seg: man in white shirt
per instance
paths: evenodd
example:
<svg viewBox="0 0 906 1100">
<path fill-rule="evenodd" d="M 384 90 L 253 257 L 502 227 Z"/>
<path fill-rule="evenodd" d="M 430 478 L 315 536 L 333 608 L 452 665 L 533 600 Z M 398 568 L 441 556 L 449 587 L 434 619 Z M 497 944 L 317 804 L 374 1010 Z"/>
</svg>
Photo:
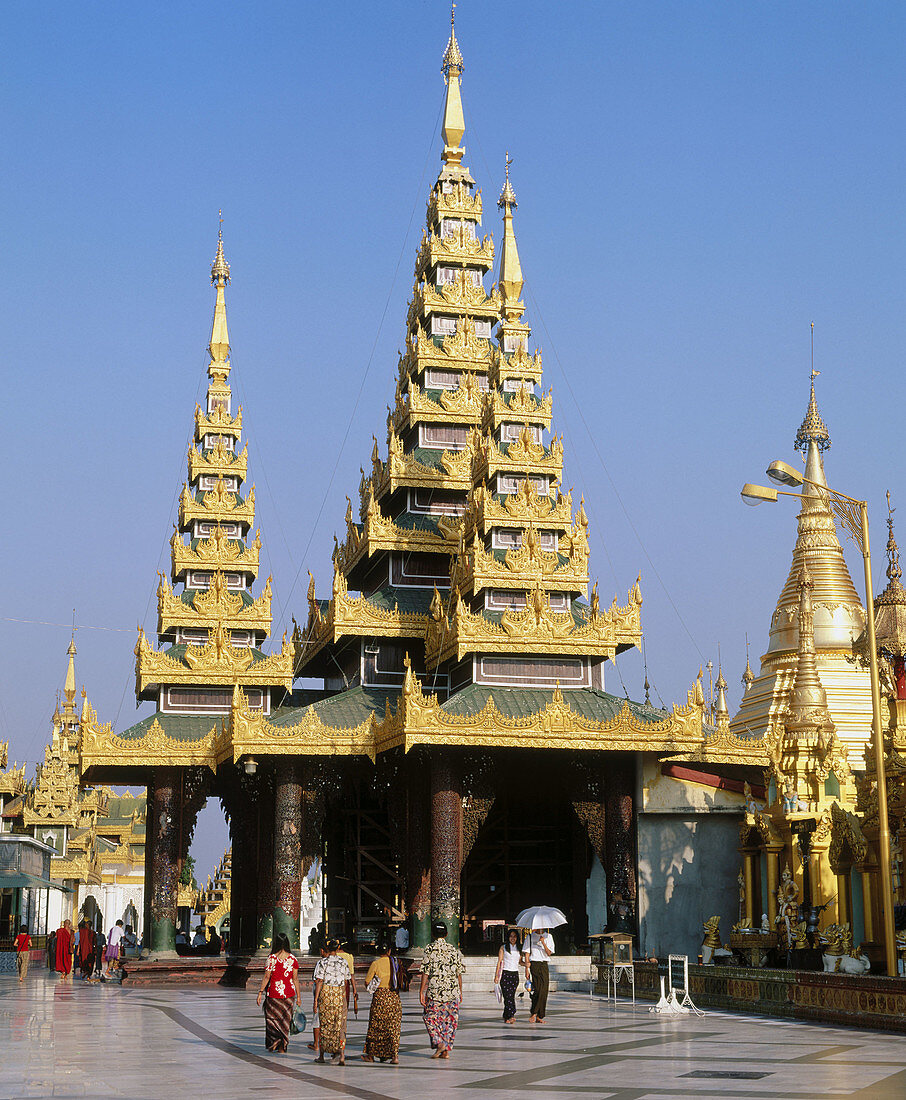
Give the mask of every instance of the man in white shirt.
<svg viewBox="0 0 906 1100">
<path fill-rule="evenodd" d="M 526 979 L 531 981 L 531 1009 L 530 1022 L 543 1022 L 546 1012 L 547 999 L 549 988 L 549 969 L 548 960 L 555 952 L 553 939 L 549 929 L 540 929 L 531 931 L 523 942 L 522 949 Z"/>
</svg>

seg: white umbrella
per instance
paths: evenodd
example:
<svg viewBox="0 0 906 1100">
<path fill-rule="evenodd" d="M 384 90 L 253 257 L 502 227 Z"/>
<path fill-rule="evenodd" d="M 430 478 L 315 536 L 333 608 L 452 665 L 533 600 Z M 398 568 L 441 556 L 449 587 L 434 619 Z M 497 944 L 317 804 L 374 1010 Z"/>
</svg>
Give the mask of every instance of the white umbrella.
<svg viewBox="0 0 906 1100">
<path fill-rule="evenodd" d="M 561 910 L 554 907 L 544 906 L 534 906 L 521 911 L 516 919 L 515 924 L 519 927 L 532 930 L 557 927 L 567 923 L 567 919 Z"/>
</svg>

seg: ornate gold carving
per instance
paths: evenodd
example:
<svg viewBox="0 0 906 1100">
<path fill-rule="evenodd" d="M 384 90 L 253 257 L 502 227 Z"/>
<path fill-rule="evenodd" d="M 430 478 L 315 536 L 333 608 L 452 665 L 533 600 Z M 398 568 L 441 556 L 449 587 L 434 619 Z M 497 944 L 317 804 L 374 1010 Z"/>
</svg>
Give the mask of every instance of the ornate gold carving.
<svg viewBox="0 0 906 1100">
<path fill-rule="evenodd" d="M 254 541 L 248 545 L 228 535 L 218 523 L 210 538 L 198 540 L 194 548 L 184 543 L 178 529 L 174 527 L 174 533 L 171 539 L 172 574 L 174 581 L 186 570 L 204 570 L 221 569 L 228 572 L 233 571 L 257 576 L 261 545 L 260 531 L 256 532 Z"/>
<path fill-rule="evenodd" d="M 478 425 L 482 415 L 484 395 L 480 389 L 474 373 L 466 370 L 461 376 L 459 387 L 453 391 L 441 390 L 437 401 L 431 398 L 412 381 L 405 396 L 398 390 L 398 403 L 391 416 L 391 429 L 398 431 L 403 425 L 424 422 L 440 421 L 444 424 L 457 424 Z"/>
<path fill-rule="evenodd" d="M 427 204 L 427 221 L 429 225 L 436 225 L 440 219 L 449 217 L 456 218 L 464 217 L 480 224 L 482 209 L 481 194 L 480 190 L 472 194 L 464 188 L 455 188 L 452 192 L 442 193 L 433 190 Z"/>
<path fill-rule="evenodd" d="M 180 684 L 231 685 L 237 682 L 249 686 L 280 686 L 288 690 L 292 687 L 294 654 L 292 646 L 284 632 L 281 651 L 255 661 L 253 651 L 247 647 L 233 647 L 223 623 L 219 621 L 209 633 L 210 641 L 204 646 L 188 646 L 182 660 L 154 650 L 141 630 L 136 647 L 136 694 L 141 695 L 150 684 Z"/>
<path fill-rule="evenodd" d="M 497 431 L 501 423 L 512 422 L 540 425 L 549 429 L 552 415 L 552 391 L 540 399 L 535 396 L 529 385 L 525 383 L 518 390 L 511 394 L 495 389 L 484 395 L 482 429 L 487 432 Z"/>
<path fill-rule="evenodd" d="M 521 342 L 515 351 L 507 355 L 498 349 L 493 350 L 491 365 L 489 371 L 489 380 L 492 386 L 500 389 L 506 379 L 518 378 L 531 383 L 540 384 L 542 373 L 542 357 L 540 349 L 533 354 L 529 354 L 524 343 Z"/>
<path fill-rule="evenodd" d="M 164 633 L 178 626 L 213 629 L 219 624 L 229 629 L 250 629 L 268 634 L 271 623 L 271 578 L 268 577 L 261 595 L 248 604 L 244 601 L 242 593 L 228 590 L 223 572 L 215 569 L 210 586 L 207 590 L 194 592 L 192 605 L 186 602 L 174 593 L 164 575 L 159 573 L 158 602 L 158 633 Z"/>
<path fill-rule="evenodd" d="M 453 281 L 436 287 L 428 283 L 416 284 L 409 307 L 408 324 L 412 327 L 420 317 L 426 317 L 433 313 L 465 313 L 472 317 L 478 317 L 492 321 L 498 317 L 500 306 L 500 297 L 495 289 L 488 295 L 481 283 L 474 285 L 463 270 L 458 273 Z"/>
<path fill-rule="evenodd" d="M 536 587 L 529 591 L 527 607 L 522 610 L 507 609 L 497 623 L 482 612 L 474 613 L 467 608 L 457 589 L 453 591 L 448 612 L 431 618 L 426 637 L 426 659 L 431 666 L 449 659 L 459 660 L 468 653 L 541 653 L 563 655 L 590 655 L 611 658 L 620 650 L 641 644 L 640 608 L 642 600 L 639 582 L 629 592 L 629 604 L 619 607 L 615 598 L 610 609 L 602 613 L 596 606 L 596 595 L 585 619 L 577 621 L 573 614 L 552 611 L 547 593 Z"/>
<path fill-rule="evenodd" d="M 388 609 L 377 606 L 366 596 L 349 597 L 345 576 L 335 567 L 332 598 L 325 604 L 315 598 L 314 580 L 312 576 L 309 587 L 309 620 L 302 641 L 302 652 L 296 674 L 327 644 L 334 643 L 343 636 L 366 637 L 423 638 L 428 622 L 428 615 L 418 612 L 400 612 L 397 606 Z"/>
<path fill-rule="evenodd" d="M 363 525 L 353 522 L 352 504 L 347 496 L 347 511 L 346 515 L 347 533 L 344 543 L 337 546 L 334 552 L 334 561 L 337 567 L 345 576 L 366 554 L 369 558 L 376 553 L 393 551 L 453 554 L 458 533 L 452 535 L 416 528 L 406 528 L 398 526 L 383 514 L 375 501 L 371 497 Z"/>
<path fill-rule="evenodd" d="M 451 578 L 451 585 L 459 588 L 462 593 L 473 593 L 489 587 L 516 590 L 540 587 L 548 591 L 585 593 L 588 582 L 588 546 L 582 547 L 577 538 L 565 560 L 558 552 L 541 549 L 537 532 L 533 524 L 524 531 L 522 546 L 517 549 L 507 549 L 501 561 L 493 551 L 486 550 L 476 531 L 469 549 L 461 551 L 456 557 Z"/>
<path fill-rule="evenodd" d="M 372 717 L 357 726 L 343 729 L 325 726 L 312 707 L 308 708 L 300 722 L 290 726 L 275 726 L 259 711 L 249 709 L 244 692 L 237 686 L 234 692 L 230 726 L 232 742 L 232 758 L 235 763 L 243 756 L 298 755 L 326 756 L 337 755 L 366 755 L 375 760 L 375 744 L 372 729 Z"/>
<path fill-rule="evenodd" d="M 534 441 L 529 428 L 524 426 L 517 440 L 507 444 L 499 444 L 493 439 L 485 438 L 476 450 L 472 468 L 473 478 L 489 480 L 498 473 L 519 473 L 548 475 L 559 481 L 562 477 L 563 453 L 562 439 L 556 437 L 552 439 L 548 448 Z"/>
<path fill-rule="evenodd" d="M 254 523 L 255 509 L 255 490 L 253 485 L 249 490 L 244 500 L 239 494 L 227 488 L 223 478 L 219 478 L 215 489 L 203 493 L 201 501 L 196 500 L 188 485 L 184 485 L 180 500 L 179 513 L 179 526 L 184 529 L 195 521 L 208 522 L 231 522 L 243 524 L 249 527 Z"/>
<path fill-rule="evenodd" d="M 492 237 L 488 235 L 481 239 L 466 232 L 463 226 L 454 233 L 449 232 L 442 236 L 432 232 L 423 231 L 416 259 L 416 274 L 425 275 L 429 268 L 437 264 L 447 264 L 454 265 L 467 264 L 487 271 L 493 266 L 494 246 Z"/>
<path fill-rule="evenodd" d="M 240 407 L 234 416 L 221 407 L 217 407 L 210 413 L 204 412 L 200 406 L 196 404 L 195 421 L 195 430 L 197 439 L 201 441 L 206 434 L 228 434 L 239 438 L 242 428 L 242 408 Z"/>
<path fill-rule="evenodd" d="M 240 481 L 244 481 L 247 475 L 248 445 L 246 444 L 238 455 L 231 449 L 219 444 L 216 448 L 203 450 L 196 444 L 188 449 L 188 471 L 189 481 L 194 482 L 200 475 L 237 477 Z"/>
<path fill-rule="evenodd" d="M 109 765 L 142 767 L 170 765 L 207 767 L 216 772 L 218 763 L 229 755 L 229 733 L 225 721 L 212 718 L 210 731 L 201 738 L 192 741 L 169 737 L 156 717 L 142 739 L 124 738 L 114 734 L 111 722 L 99 726 L 93 707 L 89 720 L 83 725 L 80 750 L 80 770 L 83 775 L 91 767 Z"/>
<path fill-rule="evenodd" d="M 472 450 L 470 446 L 458 451 L 443 451 L 438 453 L 438 466 L 425 465 L 413 456 L 403 451 L 401 441 L 394 431 L 389 434 L 387 463 L 381 462 L 378 456 L 376 441 L 372 461 L 373 466 L 371 478 L 372 494 L 377 500 L 401 487 L 415 487 L 457 489 L 467 491 L 471 486 Z"/>
</svg>

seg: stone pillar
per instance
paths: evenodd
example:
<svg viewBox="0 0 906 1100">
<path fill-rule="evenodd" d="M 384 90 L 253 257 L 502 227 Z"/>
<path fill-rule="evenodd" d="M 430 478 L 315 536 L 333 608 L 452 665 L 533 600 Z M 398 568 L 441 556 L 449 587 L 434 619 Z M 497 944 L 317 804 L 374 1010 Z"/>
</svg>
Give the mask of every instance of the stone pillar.
<svg viewBox="0 0 906 1100">
<path fill-rule="evenodd" d="M 425 948 L 431 941 L 431 821 L 429 788 L 426 761 L 421 754 L 410 753 L 411 763 L 407 788 L 407 855 L 406 878 L 406 906 L 410 927 L 410 948 Z"/>
<path fill-rule="evenodd" d="M 449 942 L 458 945 L 460 920 L 460 877 L 462 834 L 462 804 L 459 762 L 451 750 L 436 748 L 432 751 L 430 773 L 431 823 L 431 919 L 443 921 L 447 925 Z"/>
<path fill-rule="evenodd" d="M 630 911 L 620 922 L 638 936 L 635 802 L 636 780 L 636 761 L 633 753 L 615 753 L 606 755 L 603 773 L 603 788 L 605 811 L 605 868 L 607 897 L 608 927 L 612 926 L 613 916 L 616 911 L 612 906 L 618 895 Z"/>
<path fill-rule="evenodd" d="M 150 948 L 151 938 L 152 877 L 151 871 L 154 860 L 154 838 L 152 824 L 154 817 L 154 786 L 153 781 L 146 787 L 146 815 L 145 852 L 143 898 L 142 931 L 141 935 L 143 947 Z M 102 917 L 106 920 L 108 914 L 104 913 Z"/>
<path fill-rule="evenodd" d="M 771 929 L 775 930 L 778 911 L 777 895 L 779 886 L 779 866 L 780 852 L 773 849 L 767 849 L 766 853 L 767 865 L 767 911 Z"/>
<path fill-rule="evenodd" d="M 297 761 L 291 759 L 280 759 L 276 764 L 274 794 L 274 834 L 273 887 L 274 893 L 273 934 L 286 933 L 292 950 L 299 950 L 302 849 L 302 789 Z"/>
<path fill-rule="evenodd" d="M 257 821 L 257 865 L 255 897 L 256 901 L 257 928 L 256 945 L 259 951 L 269 951 L 272 944 L 274 897 L 273 879 L 274 861 L 274 790 L 270 775 L 259 775 L 259 795 Z"/>
<path fill-rule="evenodd" d="M 257 875 L 256 864 L 258 836 L 257 790 L 256 777 L 242 776 L 238 778 L 230 814 L 231 856 L 231 887 L 229 948 L 230 954 L 253 952 L 257 946 L 257 911 L 256 907 Z"/>
<path fill-rule="evenodd" d="M 181 775 L 178 767 L 160 767 L 153 770 L 153 817 L 149 814 L 146 826 L 147 834 L 151 839 L 152 858 L 149 866 L 146 862 L 146 875 L 150 870 L 150 950 L 155 955 L 175 955 L 175 947 L 180 849 L 182 837 L 181 820 Z"/>
</svg>

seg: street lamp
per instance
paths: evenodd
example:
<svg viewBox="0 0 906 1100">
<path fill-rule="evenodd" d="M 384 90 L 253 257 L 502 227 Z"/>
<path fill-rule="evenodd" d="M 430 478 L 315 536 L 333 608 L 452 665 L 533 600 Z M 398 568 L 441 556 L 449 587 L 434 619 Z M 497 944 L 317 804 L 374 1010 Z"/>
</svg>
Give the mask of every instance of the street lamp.
<svg viewBox="0 0 906 1100">
<path fill-rule="evenodd" d="M 881 717 L 880 685 L 876 641 L 867 502 L 852 498 L 804 476 L 799 470 L 780 460 L 774 460 L 765 471 L 775 483 L 796 487 L 807 484 L 826 497 L 834 515 L 859 548 L 863 557 L 866 598 L 866 610 L 872 702 L 872 727 L 877 785 L 879 820 L 879 848 L 886 969 L 889 976 L 896 976 L 897 969 L 886 779 Z M 776 502 L 780 495 L 801 498 L 802 494 L 746 483 L 741 492 L 744 502 L 754 507 L 764 502 Z"/>
</svg>

